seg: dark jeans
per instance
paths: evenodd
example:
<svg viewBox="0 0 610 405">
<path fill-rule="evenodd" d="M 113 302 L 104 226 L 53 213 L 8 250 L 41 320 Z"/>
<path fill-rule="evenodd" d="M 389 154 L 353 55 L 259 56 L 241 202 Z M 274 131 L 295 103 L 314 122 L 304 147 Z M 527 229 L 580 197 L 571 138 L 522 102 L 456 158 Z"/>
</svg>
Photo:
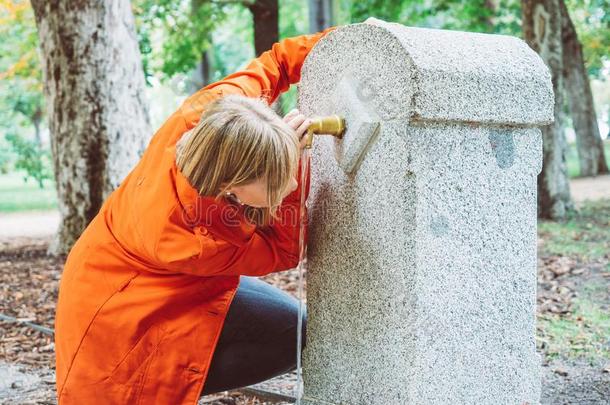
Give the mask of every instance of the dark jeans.
<svg viewBox="0 0 610 405">
<path fill-rule="evenodd" d="M 297 345 L 298 300 L 289 294 L 256 277 L 242 275 L 236 294 L 230 306 L 213 356 L 208 374 L 201 395 L 205 395 L 246 386 L 263 381 L 296 369 Z M 303 303 L 301 346 L 305 347 L 306 317 L 306 308 Z"/>
</svg>

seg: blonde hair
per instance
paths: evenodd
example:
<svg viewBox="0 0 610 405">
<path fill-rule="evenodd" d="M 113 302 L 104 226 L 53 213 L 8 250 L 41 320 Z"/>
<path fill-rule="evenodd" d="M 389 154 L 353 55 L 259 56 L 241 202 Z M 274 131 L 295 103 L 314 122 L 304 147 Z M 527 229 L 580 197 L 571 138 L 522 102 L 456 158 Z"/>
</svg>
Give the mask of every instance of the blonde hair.
<svg viewBox="0 0 610 405">
<path fill-rule="evenodd" d="M 194 188 L 203 196 L 213 196 L 217 199 L 226 198 L 226 191 L 230 186 L 246 184 L 259 179 L 267 180 L 267 207 L 260 208 L 244 205 L 244 214 L 247 220 L 256 225 L 265 226 L 275 219 L 282 200 L 282 195 L 297 171 L 299 159 L 299 141 L 296 133 L 264 100 L 236 94 L 229 94 L 207 104 L 198 124 L 192 129 L 183 135 L 176 145 L 176 165 Z M 223 182 L 227 183 L 225 187 L 220 187 Z"/>
</svg>

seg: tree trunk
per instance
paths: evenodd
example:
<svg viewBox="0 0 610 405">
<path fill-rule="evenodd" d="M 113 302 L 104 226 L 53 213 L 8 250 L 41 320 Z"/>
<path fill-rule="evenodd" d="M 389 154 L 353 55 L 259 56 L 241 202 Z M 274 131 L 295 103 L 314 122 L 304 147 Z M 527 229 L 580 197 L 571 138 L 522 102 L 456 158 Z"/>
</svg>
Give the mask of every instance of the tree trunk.
<svg viewBox="0 0 610 405">
<path fill-rule="evenodd" d="M 72 1 L 50 0 L 32 0 L 40 42 L 45 96 L 47 100 L 48 116 L 61 222 L 56 238 L 48 251 L 53 254 L 67 253 L 93 217 L 97 214 L 106 197 L 115 189 L 138 161 L 152 135 L 144 90 L 145 83 L 130 2 L 126 0 L 86 0 Z"/>
<path fill-rule="evenodd" d="M 248 6 L 253 16 L 254 34 L 255 56 L 258 57 L 264 52 L 272 48 L 274 43 L 279 41 L 279 15 L 278 0 L 258 0 Z"/>
<path fill-rule="evenodd" d="M 484 0 L 484 5 L 485 9 L 489 11 L 490 15 L 481 18 L 483 23 L 487 26 L 487 32 L 492 33 L 494 32 L 494 28 L 496 25 L 496 14 L 499 7 L 498 0 Z"/>
<path fill-rule="evenodd" d="M 563 95 L 561 29 L 561 14 L 559 0 L 522 0 L 522 16 L 524 37 L 529 46 L 538 53 L 549 68 L 551 74 L 555 100 L 554 105 L 554 122 L 541 128 L 543 139 L 543 166 L 538 178 L 538 214 L 541 218 L 556 219 L 563 219 L 569 211 L 575 210 L 570 194 L 566 165 L 566 142 L 564 133 L 562 108 L 564 99 Z"/>
<path fill-rule="evenodd" d="M 200 85 L 197 89 L 204 87 L 212 82 L 212 74 L 213 68 L 212 57 L 211 57 L 213 49 L 211 48 L 201 53 L 201 58 L 197 66 L 199 83 L 196 84 Z"/>
<path fill-rule="evenodd" d="M 212 82 L 213 62 L 212 58 L 213 52 L 213 46 L 211 46 L 200 54 L 200 58 L 195 68 L 191 74 L 190 89 L 190 93 L 194 93 Z M 197 12 L 206 0 L 191 0 L 191 11 L 193 18 L 197 18 Z M 208 42 L 212 43 L 212 38 L 210 37 Z M 203 38 L 199 39 L 203 41 Z"/>
<path fill-rule="evenodd" d="M 594 176 L 608 173 L 608 167 L 606 163 L 602 139 L 601 140 L 588 74 L 584 62 L 582 47 L 564 1 L 560 1 L 562 24 L 563 73 L 569 107 L 575 131 L 581 176 Z"/>
<path fill-rule="evenodd" d="M 310 33 L 316 33 L 336 24 L 336 6 L 334 3 L 335 0 L 308 0 L 309 18 L 309 29 Z"/>
<path fill-rule="evenodd" d="M 257 0 L 252 3 L 246 4 L 253 16 L 254 35 L 255 57 L 259 57 L 262 53 L 271 49 L 273 44 L 279 41 L 279 9 L 278 0 Z M 281 94 L 271 106 L 279 115 L 284 116 L 283 99 Z"/>
<path fill-rule="evenodd" d="M 210 46 L 210 49 L 201 52 L 201 56 L 196 66 L 193 70 L 190 75 L 190 79 L 188 83 L 188 87 L 190 88 L 190 94 L 194 93 L 212 82 L 213 70 L 212 56 L 213 50 Z"/>
<path fill-rule="evenodd" d="M 42 148 L 42 142 L 40 126 L 42 121 L 43 116 L 43 112 L 41 107 L 37 107 L 34 113 L 31 117 L 31 121 L 33 126 L 34 126 L 35 132 L 35 137 L 38 147 Z"/>
</svg>

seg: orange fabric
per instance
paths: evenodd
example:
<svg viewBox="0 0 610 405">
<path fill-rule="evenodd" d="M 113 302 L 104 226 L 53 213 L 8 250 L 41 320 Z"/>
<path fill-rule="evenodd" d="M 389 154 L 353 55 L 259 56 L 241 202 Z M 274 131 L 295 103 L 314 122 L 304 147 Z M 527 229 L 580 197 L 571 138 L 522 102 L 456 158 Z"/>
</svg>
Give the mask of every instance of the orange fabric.
<svg viewBox="0 0 610 405">
<path fill-rule="evenodd" d="M 237 93 L 252 97 L 266 96 L 269 104 L 292 84 L 299 81 L 302 63 L 314 44 L 336 26 L 317 33 L 284 39 L 250 63 L 247 67 L 203 88 L 185 100 L 154 135 L 140 161 L 111 195 L 74 245 L 67 258 L 60 283 L 55 322 L 56 386 L 59 404 L 197 404 L 226 314 L 236 291 L 240 275 L 260 276 L 296 267 L 298 259 L 299 205 L 301 187 L 309 193 L 309 179 L 284 199 L 280 210 L 282 219 L 265 230 L 245 223 L 242 208 L 229 202 L 215 203 L 212 197 L 201 197 L 175 166 L 175 143 L 183 133 L 196 125 L 206 103 L 226 94 Z"/>
</svg>

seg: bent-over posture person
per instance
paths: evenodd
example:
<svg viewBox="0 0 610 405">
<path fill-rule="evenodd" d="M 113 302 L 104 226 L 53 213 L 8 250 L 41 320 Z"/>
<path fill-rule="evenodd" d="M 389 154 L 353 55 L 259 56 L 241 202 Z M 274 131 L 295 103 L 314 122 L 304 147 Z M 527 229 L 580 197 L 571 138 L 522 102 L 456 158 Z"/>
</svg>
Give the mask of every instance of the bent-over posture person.
<svg viewBox="0 0 610 405">
<path fill-rule="evenodd" d="M 107 200 L 72 248 L 66 260 L 60 284 L 55 323 L 56 385 L 59 404 L 196 404 L 200 396 L 256 383 L 293 370 L 296 366 L 298 302 L 288 294 L 256 277 L 297 267 L 299 259 L 299 229 L 306 216 L 300 205 L 301 190 L 309 191 L 309 172 L 303 185 L 300 181 L 301 168 L 300 155 L 309 118 L 295 110 L 280 118 L 269 105 L 300 78 L 302 63 L 314 44 L 336 26 L 320 32 L 284 39 L 253 60 L 247 67 L 205 87 L 186 99 L 154 135 L 140 161 Z M 302 318 L 304 346 L 306 316 Z"/>
</svg>

